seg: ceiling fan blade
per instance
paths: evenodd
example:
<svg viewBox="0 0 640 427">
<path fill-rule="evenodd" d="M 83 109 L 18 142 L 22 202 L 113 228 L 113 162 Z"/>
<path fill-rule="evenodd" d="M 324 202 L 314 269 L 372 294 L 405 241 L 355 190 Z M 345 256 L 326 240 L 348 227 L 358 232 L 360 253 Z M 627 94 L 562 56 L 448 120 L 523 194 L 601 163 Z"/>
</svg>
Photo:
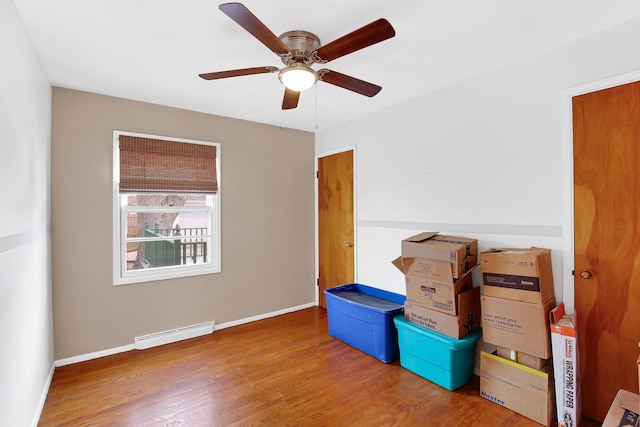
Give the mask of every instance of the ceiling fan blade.
<svg viewBox="0 0 640 427">
<path fill-rule="evenodd" d="M 295 109 L 297 107 L 300 94 L 300 92 L 294 91 L 285 87 L 285 91 L 282 106 L 283 110 L 291 109 Z"/>
<path fill-rule="evenodd" d="M 257 67 L 241 69 L 207 73 L 199 74 L 200 77 L 206 80 L 210 80 L 249 75 L 267 73 L 271 73 L 279 70 L 277 67 L 265 66 L 267 67 Z"/>
<path fill-rule="evenodd" d="M 382 18 L 337 39 L 320 48 L 312 54 L 313 58 L 319 63 L 325 63 L 385 40 L 395 36 L 395 30 L 386 19 Z"/>
<path fill-rule="evenodd" d="M 379 93 L 382 87 L 344 74 L 326 69 L 322 69 L 318 71 L 319 80 L 331 84 L 338 86 L 369 97 L 372 97 Z"/>
<path fill-rule="evenodd" d="M 219 9 L 242 27 L 276 54 L 281 55 L 285 55 L 289 53 L 289 48 L 269 29 L 254 15 L 242 4 L 233 2 L 235 3 L 227 3 L 219 5 Z"/>
</svg>

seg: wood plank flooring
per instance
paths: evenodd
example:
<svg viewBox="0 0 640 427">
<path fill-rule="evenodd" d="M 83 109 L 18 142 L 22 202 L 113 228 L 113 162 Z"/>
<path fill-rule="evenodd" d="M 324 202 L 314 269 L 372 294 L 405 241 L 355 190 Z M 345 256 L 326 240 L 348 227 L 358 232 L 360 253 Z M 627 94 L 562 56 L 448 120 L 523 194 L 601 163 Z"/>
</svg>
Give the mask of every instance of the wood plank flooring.
<svg viewBox="0 0 640 427">
<path fill-rule="evenodd" d="M 39 426 L 322 426 L 457 426 L 526 427 L 540 425 L 479 396 L 479 379 L 475 375 L 468 384 L 452 393 L 401 367 L 397 361 L 385 364 L 328 335 L 326 313 L 323 308 L 311 308 L 292 313 L 217 331 L 209 335 L 145 350 L 135 350 L 56 369 L 44 407 Z M 598 425 L 586 422 L 583 427 Z"/>
</svg>

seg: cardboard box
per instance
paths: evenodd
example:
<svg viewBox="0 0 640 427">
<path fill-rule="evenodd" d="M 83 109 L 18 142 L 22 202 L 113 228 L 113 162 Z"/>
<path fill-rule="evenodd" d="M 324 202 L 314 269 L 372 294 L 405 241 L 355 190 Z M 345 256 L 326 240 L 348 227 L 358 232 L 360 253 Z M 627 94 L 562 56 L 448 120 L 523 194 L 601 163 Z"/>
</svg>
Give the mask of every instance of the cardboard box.
<svg viewBox="0 0 640 427">
<path fill-rule="evenodd" d="M 604 420 L 602 427 L 630 427 L 640 425 L 640 396 L 625 390 L 621 389 L 616 395 Z"/>
<path fill-rule="evenodd" d="M 458 315 L 457 295 L 472 288 L 472 278 L 470 274 L 466 274 L 461 278 L 452 283 L 419 278 L 408 276 L 405 278 L 407 298 L 427 308 L 452 315 Z"/>
<path fill-rule="evenodd" d="M 529 367 L 538 370 L 543 369 L 550 360 L 550 358 L 545 359 L 530 355 L 516 350 L 498 346 L 497 349 L 497 355 L 504 358 Z"/>
<path fill-rule="evenodd" d="M 506 248 L 491 249 L 480 253 L 480 262 L 483 278 L 484 295 L 532 303 L 542 304 L 554 297 L 554 288 L 551 258 L 551 250 L 533 247 L 528 249 Z"/>
<path fill-rule="evenodd" d="M 551 358 L 549 313 L 555 306 L 555 299 L 551 299 L 544 304 L 535 304 L 486 296 L 482 296 L 482 324 L 484 341 L 495 345 L 512 349 L 544 359 Z"/>
<path fill-rule="evenodd" d="M 565 313 L 564 302 L 560 304 L 550 312 L 551 336 L 553 355 L 553 363 L 555 375 L 555 385 L 558 427 L 566 427 L 579 425 L 582 416 L 581 409 L 581 394 L 579 372 L 579 359 L 577 337 L 577 314 L 569 315 Z"/>
<path fill-rule="evenodd" d="M 471 239 L 462 237 L 441 235 L 436 232 L 424 232 L 401 241 L 401 254 L 403 258 L 422 258 L 450 262 L 453 266 L 453 274 L 454 278 L 458 278 L 478 264 L 478 258 L 477 239 Z"/>
<path fill-rule="evenodd" d="M 480 327 L 480 288 L 473 288 L 465 292 L 460 293 L 457 297 L 458 301 L 459 313 L 458 315 L 447 314 L 424 307 L 411 300 L 407 299 L 404 305 L 404 315 L 407 320 L 447 336 L 457 339 L 463 338 L 470 332 Z"/>
<path fill-rule="evenodd" d="M 425 307 L 448 314 L 458 315 L 457 295 L 472 288 L 472 273 L 473 269 L 457 279 L 453 278 L 452 266 L 449 262 L 419 258 L 404 258 L 400 257 L 391 262 L 405 274 L 406 292 L 407 298 Z"/>
<path fill-rule="evenodd" d="M 546 426 L 551 426 L 554 419 L 554 398 L 552 376 L 550 371 L 551 365 L 547 365 L 544 370 L 536 370 L 489 353 L 481 352 L 480 395 Z"/>
</svg>

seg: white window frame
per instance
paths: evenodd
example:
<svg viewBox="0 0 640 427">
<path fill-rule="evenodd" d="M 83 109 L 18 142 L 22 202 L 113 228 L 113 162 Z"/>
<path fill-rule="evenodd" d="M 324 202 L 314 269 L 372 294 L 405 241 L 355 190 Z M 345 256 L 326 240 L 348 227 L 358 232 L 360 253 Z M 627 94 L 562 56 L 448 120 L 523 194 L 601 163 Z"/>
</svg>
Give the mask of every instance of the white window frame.
<svg viewBox="0 0 640 427">
<path fill-rule="evenodd" d="M 113 136 L 113 266 L 113 285 L 123 285 L 217 273 L 221 272 L 221 207 L 220 162 L 221 152 L 219 143 L 176 138 L 120 131 L 114 131 Z M 218 192 L 207 196 L 207 202 L 212 206 L 200 207 L 132 207 L 126 206 L 126 195 L 121 195 L 119 191 L 120 161 L 119 139 L 120 135 L 126 135 L 170 141 L 216 146 L 216 169 L 218 185 Z M 126 271 L 126 245 L 127 211 L 134 211 L 138 212 L 147 211 L 165 211 L 178 212 L 191 210 L 204 210 L 209 212 L 210 219 L 209 224 L 211 232 L 210 244 L 208 248 L 208 255 L 210 262 L 203 264 L 195 264 Z"/>
</svg>

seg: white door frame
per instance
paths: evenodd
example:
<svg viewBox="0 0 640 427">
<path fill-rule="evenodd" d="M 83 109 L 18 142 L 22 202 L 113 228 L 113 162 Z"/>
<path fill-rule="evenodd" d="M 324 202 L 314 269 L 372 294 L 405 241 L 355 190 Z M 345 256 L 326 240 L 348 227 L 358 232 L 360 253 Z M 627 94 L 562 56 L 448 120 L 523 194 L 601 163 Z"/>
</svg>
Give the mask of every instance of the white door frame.
<svg viewBox="0 0 640 427">
<path fill-rule="evenodd" d="M 563 270 L 562 274 L 563 282 L 563 293 L 562 297 L 567 313 L 574 313 L 574 230 L 574 197 L 573 186 L 574 182 L 573 145 L 573 132 L 572 97 L 625 84 L 640 81 L 640 70 L 599 80 L 564 90 L 561 94 L 562 146 L 563 182 L 563 193 L 564 193 L 562 210 L 563 214 Z"/>
<path fill-rule="evenodd" d="M 315 301 L 317 306 L 319 303 L 319 288 L 318 284 L 319 278 L 319 231 L 318 208 L 318 160 L 324 157 L 349 151 L 353 151 L 353 209 L 354 239 L 353 243 L 354 253 L 354 282 L 358 283 L 357 274 L 358 269 L 357 266 L 358 257 L 357 220 L 357 172 L 356 168 L 357 162 L 357 144 L 344 147 L 314 155 L 314 164 L 316 177 L 315 182 L 314 214 L 315 228 L 315 275 L 316 279 L 315 294 Z"/>
</svg>

